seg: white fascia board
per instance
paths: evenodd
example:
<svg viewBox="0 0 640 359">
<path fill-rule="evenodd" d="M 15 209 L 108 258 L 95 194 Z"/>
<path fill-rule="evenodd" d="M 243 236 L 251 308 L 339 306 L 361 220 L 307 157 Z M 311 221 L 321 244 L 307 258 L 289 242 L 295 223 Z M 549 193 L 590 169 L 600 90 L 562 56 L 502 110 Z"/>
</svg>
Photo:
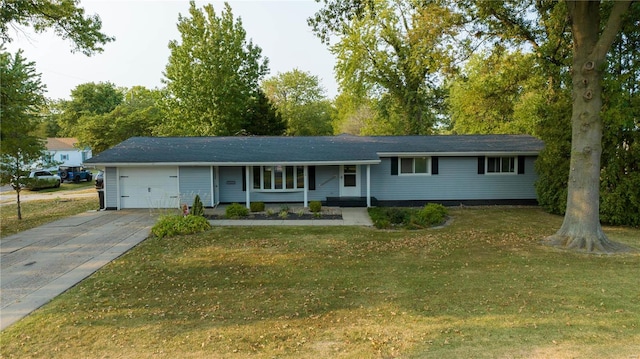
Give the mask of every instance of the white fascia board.
<svg viewBox="0 0 640 359">
<path fill-rule="evenodd" d="M 506 156 L 515 155 L 534 156 L 538 156 L 540 152 L 532 151 L 487 151 L 485 152 L 382 152 L 376 153 L 381 157 L 414 157 L 427 156 L 450 157 L 462 157 L 485 156 Z"/>
<path fill-rule="evenodd" d="M 262 166 L 285 165 L 297 166 L 306 165 L 312 165 L 316 166 L 321 165 L 354 165 L 377 164 L 381 163 L 381 160 L 377 159 L 378 160 L 360 160 L 338 161 L 295 161 L 257 162 L 155 162 L 133 163 L 91 163 L 92 166 L 101 167 L 141 167 L 164 166 L 222 166 L 226 167 L 241 166 Z"/>
</svg>

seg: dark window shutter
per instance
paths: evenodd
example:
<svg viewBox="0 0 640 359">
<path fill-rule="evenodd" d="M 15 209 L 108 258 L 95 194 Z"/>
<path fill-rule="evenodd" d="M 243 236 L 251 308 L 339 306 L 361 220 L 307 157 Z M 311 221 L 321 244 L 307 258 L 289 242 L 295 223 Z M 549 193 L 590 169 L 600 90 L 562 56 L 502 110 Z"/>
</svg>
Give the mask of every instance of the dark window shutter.
<svg viewBox="0 0 640 359">
<path fill-rule="evenodd" d="M 391 175 L 398 175 L 398 157 L 391 157 Z"/>
<path fill-rule="evenodd" d="M 518 156 L 518 174 L 525 174 L 525 156 Z"/>
<path fill-rule="evenodd" d="M 309 190 L 314 190 L 316 189 L 315 166 L 308 166 L 308 180 Z"/>
<path fill-rule="evenodd" d="M 478 156 L 478 174 L 484 174 L 485 172 L 485 157 L 483 156 Z"/>
<path fill-rule="evenodd" d="M 434 175 L 438 175 L 439 173 L 439 158 L 436 156 L 431 158 L 431 174 Z"/>
<path fill-rule="evenodd" d="M 242 191 L 246 191 L 246 171 L 245 167 L 241 167 L 242 175 Z"/>
</svg>

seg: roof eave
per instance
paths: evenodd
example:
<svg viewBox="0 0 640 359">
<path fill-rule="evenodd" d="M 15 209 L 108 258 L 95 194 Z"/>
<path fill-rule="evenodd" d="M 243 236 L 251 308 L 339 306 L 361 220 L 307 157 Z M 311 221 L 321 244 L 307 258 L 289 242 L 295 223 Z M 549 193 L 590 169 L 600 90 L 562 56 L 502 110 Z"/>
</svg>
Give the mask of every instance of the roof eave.
<svg viewBox="0 0 640 359">
<path fill-rule="evenodd" d="M 378 152 L 377 154 L 381 157 L 400 157 L 423 156 L 458 157 L 487 156 L 506 156 L 511 155 L 534 156 L 538 156 L 540 151 L 473 151 L 471 152 Z"/>
<path fill-rule="evenodd" d="M 381 163 L 381 160 L 377 159 L 375 160 L 356 160 L 334 161 L 276 161 L 258 162 L 254 161 L 250 162 L 85 162 L 85 165 L 89 165 L 99 167 L 131 167 L 135 166 L 140 167 L 163 166 L 191 166 L 195 167 L 202 166 L 222 166 L 226 167 L 241 166 L 264 166 L 287 165 L 294 166 L 311 165 L 315 166 L 324 165 L 358 165 L 377 164 Z"/>
</svg>

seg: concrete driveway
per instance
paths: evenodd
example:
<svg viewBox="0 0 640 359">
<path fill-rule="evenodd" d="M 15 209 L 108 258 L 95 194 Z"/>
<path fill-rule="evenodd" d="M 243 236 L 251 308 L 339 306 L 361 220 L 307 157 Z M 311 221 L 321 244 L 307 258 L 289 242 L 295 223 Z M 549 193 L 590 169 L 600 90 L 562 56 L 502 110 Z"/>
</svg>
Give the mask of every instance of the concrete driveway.
<svg viewBox="0 0 640 359">
<path fill-rule="evenodd" d="M 118 211 L 87 212 L 0 239 L 0 330 L 4 329 L 73 286 L 148 237 L 150 230 L 156 219 L 148 210 L 124 210 Z"/>
</svg>

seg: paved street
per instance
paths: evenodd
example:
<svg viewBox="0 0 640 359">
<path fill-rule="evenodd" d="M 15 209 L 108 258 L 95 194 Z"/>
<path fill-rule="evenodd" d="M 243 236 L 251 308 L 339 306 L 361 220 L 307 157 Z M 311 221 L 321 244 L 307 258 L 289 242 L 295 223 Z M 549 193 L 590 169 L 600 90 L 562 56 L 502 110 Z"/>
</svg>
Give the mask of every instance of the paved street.
<svg viewBox="0 0 640 359">
<path fill-rule="evenodd" d="M 94 197 L 98 202 L 98 195 L 95 189 L 91 187 L 87 187 L 77 190 L 70 190 L 51 192 L 47 192 L 29 191 L 25 190 L 20 192 L 20 196 L 21 202 L 40 200 L 54 199 L 58 198 L 62 199 L 81 198 L 89 198 Z M 16 204 L 16 192 L 9 186 L 8 190 L 0 192 L 0 206 L 10 204 Z M 7 186 L 3 186 L 2 189 L 6 189 Z"/>
</svg>

